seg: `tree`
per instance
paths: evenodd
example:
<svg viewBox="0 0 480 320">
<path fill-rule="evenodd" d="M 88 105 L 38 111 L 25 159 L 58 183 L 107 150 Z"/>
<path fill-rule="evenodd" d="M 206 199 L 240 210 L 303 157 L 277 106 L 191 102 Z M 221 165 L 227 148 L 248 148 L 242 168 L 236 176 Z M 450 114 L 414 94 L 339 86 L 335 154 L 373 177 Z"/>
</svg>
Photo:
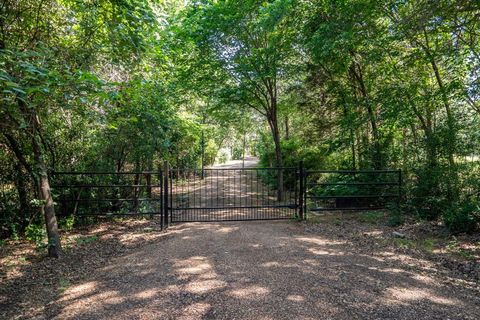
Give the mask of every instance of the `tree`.
<svg viewBox="0 0 480 320">
<path fill-rule="evenodd" d="M 198 49 L 197 62 L 192 65 L 201 80 L 222 87 L 213 90 L 216 94 L 229 101 L 229 105 L 235 103 L 240 106 L 246 106 L 257 112 L 265 118 L 269 126 L 275 147 L 276 161 L 276 166 L 283 167 L 283 161 L 278 114 L 278 106 L 284 85 L 290 71 L 292 58 L 294 54 L 293 41 L 294 34 L 289 13 L 294 5 L 293 1 L 274 1 L 266 2 L 249 0 L 251 1 L 232 1 L 206 2 L 192 7 L 183 21 L 183 27 Z M 283 196 L 283 174 L 280 170 L 277 178 L 278 182 L 277 195 L 280 200 Z M 205 74 L 205 65 L 212 76 L 206 79 Z"/>
</svg>

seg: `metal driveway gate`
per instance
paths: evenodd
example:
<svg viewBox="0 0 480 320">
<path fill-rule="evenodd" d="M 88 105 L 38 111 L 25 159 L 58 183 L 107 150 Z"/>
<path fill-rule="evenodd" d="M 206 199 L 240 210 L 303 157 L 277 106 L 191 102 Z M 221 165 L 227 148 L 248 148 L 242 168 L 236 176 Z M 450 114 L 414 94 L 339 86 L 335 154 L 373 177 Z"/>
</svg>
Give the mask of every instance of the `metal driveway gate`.
<svg viewBox="0 0 480 320">
<path fill-rule="evenodd" d="M 251 167 L 243 168 L 170 169 L 165 161 L 163 170 L 155 172 L 53 172 L 52 177 L 52 192 L 59 216 L 158 216 L 162 227 L 172 222 L 258 220 L 288 219 L 293 218 L 305 219 L 307 212 L 339 210 L 371 210 L 383 208 L 394 201 L 400 201 L 402 194 L 402 171 L 395 170 L 305 170 L 301 161 L 298 167 L 260 168 Z"/>
<path fill-rule="evenodd" d="M 165 180 L 162 172 L 147 171 L 135 172 L 52 172 L 51 192 L 55 202 L 57 216 L 62 217 L 72 216 L 83 217 L 145 216 L 159 216 L 162 227 L 166 221 L 164 218 L 166 207 L 164 203 L 164 186 Z"/>
<path fill-rule="evenodd" d="M 169 182 L 166 189 L 169 217 L 169 222 L 210 221 L 268 220 L 293 218 L 297 215 L 299 206 L 298 199 L 299 173 L 297 168 L 285 168 L 228 168 L 188 169 L 184 170 L 178 169 L 168 170 Z M 283 191 L 279 196 L 277 187 L 279 174 L 283 179 Z"/>
<path fill-rule="evenodd" d="M 401 198 L 402 194 L 402 174 L 401 170 L 308 170 L 303 174 L 305 185 L 303 194 L 305 207 L 303 212 L 337 211 L 351 210 L 355 211 L 384 209 L 392 201 L 398 202 Z"/>
</svg>

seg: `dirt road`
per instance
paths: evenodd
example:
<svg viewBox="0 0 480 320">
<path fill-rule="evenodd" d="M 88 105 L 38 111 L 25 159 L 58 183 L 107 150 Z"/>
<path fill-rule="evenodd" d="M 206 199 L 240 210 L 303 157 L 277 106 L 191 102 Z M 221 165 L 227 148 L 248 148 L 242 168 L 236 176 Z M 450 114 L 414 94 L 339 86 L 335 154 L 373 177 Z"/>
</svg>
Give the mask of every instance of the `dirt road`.
<svg viewBox="0 0 480 320">
<path fill-rule="evenodd" d="M 379 253 L 371 255 L 357 253 L 355 247 L 345 242 L 306 232 L 303 225 L 295 222 L 263 222 L 196 223 L 182 224 L 172 228 L 167 236 L 141 247 L 139 251 L 113 259 L 83 282 L 68 288 L 57 302 L 46 309 L 46 316 L 61 319 L 428 319 L 478 319 L 480 315 L 480 300 L 475 291 L 438 281 L 433 277 L 414 271 L 394 256 Z"/>
</svg>

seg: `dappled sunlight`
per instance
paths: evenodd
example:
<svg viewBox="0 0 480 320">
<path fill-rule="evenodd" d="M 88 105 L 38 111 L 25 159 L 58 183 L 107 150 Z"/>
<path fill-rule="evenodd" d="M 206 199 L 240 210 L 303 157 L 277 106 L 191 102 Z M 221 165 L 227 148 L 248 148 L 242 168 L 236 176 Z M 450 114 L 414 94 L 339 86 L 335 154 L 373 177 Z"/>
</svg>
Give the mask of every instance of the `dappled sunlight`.
<svg viewBox="0 0 480 320">
<path fill-rule="evenodd" d="M 377 256 L 388 257 L 396 256 L 398 254 L 391 251 L 383 251 L 381 252 L 376 252 L 376 254 Z"/>
<path fill-rule="evenodd" d="M 406 271 L 401 269 L 395 268 L 385 268 L 381 270 L 382 272 L 395 273 L 407 273 Z M 376 270 L 380 270 L 377 268 L 373 267 L 369 267 L 369 269 Z"/>
<path fill-rule="evenodd" d="M 411 274 L 412 279 L 413 279 L 422 283 L 434 286 L 439 284 L 431 277 L 419 274 Z"/>
<path fill-rule="evenodd" d="M 189 274 L 194 274 L 207 273 L 210 269 L 211 271 L 211 265 L 207 263 L 201 263 L 193 266 L 190 266 L 177 269 L 178 272 L 182 274 L 188 273 Z"/>
<path fill-rule="evenodd" d="M 207 303 L 194 303 L 182 309 L 182 311 L 179 317 L 177 318 L 180 320 L 201 319 L 208 313 L 211 308 L 211 305 Z"/>
<path fill-rule="evenodd" d="M 102 301 L 102 305 L 118 305 L 124 303 L 128 298 L 121 293 L 115 290 L 104 290 L 95 282 L 91 282 L 71 287 L 63 296 L 61 296 L 58 302 L 66 304 L 58 316 L 59 319 L 65 319 L 76 318 L 76 314 L 83 311 L 83 301 L 87 299 L 90 300 Z M 89 307 L 93 307 L 91 304 Z"/>
<path fill-rule="evenodd" d="M 218 289 L 226 286 L 226 282 L 218 280 L 195 280 L 190 282 L 184 287 L 186 291 L 197 294 L 201 294 L 206 293 L 210 291 Z"/>
<path fill-rule="evenodd" d="M 97 289 L 97 282 L 95 281 L 91 281 L 89 282 L 88 282 L 71 287 L 68 291 L 64 293 L 61 299 L 64 300 L 70 300 L 77 299 L 83 296 L 89 295 L 95 293 Z"/>
<path fill-rule="evenodd" d="M 378 237 L 384 235 L 384 231 L 380 230 L 374 230 L 372 231 L 364 231 L 363 234 L 369 236 L 374 237 Z"/>
<path fill-rule="evenodd" d="M 259 286 L 255 285 L 251 285 L 246 287 L 232 290 L 229 291 L 228 294 L 238 298 L 253 299 L 257 299 L 270 293 L 270 290 L 264 287 Z"/>
<path fill-rule="evenodd" d="M 393 261 L 404 264 L 404 265 L 413 266 L 420 268 L 426 271 L 435 271 L 437 268 L 433 262 L 423 259 L 416 257 L 414 258 L 408 255 L 404 254 L 394 254 L 385 259 L 381 259 L 381 261 Z"/>
<path fill-rule="evenodd" d="M 160 234 L 156 234 L 150 233 L 152 234 L 146 234 L 139 233 L 135 234 L 127 234 L 119 236 L 120 243 L 129 244 L 141 243 L 148 239 L 149 240 L 157 239 L 158 238 L 162 237 L 162 235 Z"/>
<path fill-rule="evenodd" d="M 347 243 L 345 242 L 347 241 L 342 241 L 326 239 L 317 237 L 297 237 L 299 236 L 293 238 L 297 239 L 296 240 L 307 243 L 318 245 L 330 245 L 328 246 L 335 245 L 339 245 Z"/>
<path fill-rule="evenodd" d="M 308 248 L 307 250 L 312 253 L 316 255 L 325 255 L 340 256 L 345 255 L 345 253 L 341 251 L 336 251 L 336 252 L 332 250 L 324 250 L 312 248 Z"/>
<path fill-rule="evenodd" d="M 385 293 L 385 297 L 391 302 L 396 303 L 408 303 L 416 301 L 425 299 L 438 304 L 455 306 L 459 307 L 463 305 L 463 302 L 457 299 L 448 298 L 440 296 L 434 293 L 429 290 L 417 288 L 410 288 L 394 287 L 392 288 L 388 288 Z"/>
<path fill-rule="evenodd" d="M 104 291 L 97 293 L 94 297 L 104 303 L 111 304 L 111 305 L 115 304 L 119 304 L 125 301 L 128 297 L 122 296 L 119 292 L 115 291 Z"/>
<path fill-rule="evenodd" d="M 148 289 L 135 294 L 134 297 L 140 300 L 143 299 L 147 299 L 154 298 L 161 290 L 162 289 L 151 288 L 153 289 Z"/>
<path fill-rule="evenodd" d="M 302 296 L 298 295 L 288 295 L 287 298 L 287 300 L 297 302 L 302 302 L 306 299 Z"/>
<path fill-rule="evenodd" d="M 280 267 L 284 265 L 279 262 L 273 261 L 269 262 L 267 262 L 260 265 L 263 267 L 269 267 L 267 268 L 274 267 Z"/>
<path fill-rule="evenodd" d="M 318 266 L 321 265 L 321 261 L 318 259 L 304 259 L 303 262 L 304 265 L 314 266 Z"/>
<path fill-rule="evenodd" d="M 208 262 L 208 258 L 201 256 L 195 256 L 187 259 L 174 261 L 174 267 L 179 275 L 178 277 L 188 281 L 183 288 L 185 291 L 196 294 L 202 294 L 225 287 L 227 285 L 224 281 L 217 279 L 219 278 L 218 274 L 214 270 L 212 264 Z"/>
<path fill-rule="evenodd" d="M 222 227 L 215 230 L 215 231 L 219 233 L 227 234 L 238 230 L 240 228 L 236 227 Z"/>
<path fill-rule="evenodd" d="M 439 285 L 426 276 L 404 269 L 404 258 L 394 261 L 398 256 L 391 255 L 385 251 L 374 255 L 359 253 L 345 241 L 329 240 L 325 237 L 304 234 L 301 228 L 292 223 L 240 223 L 210 224 L 192 223 L 174 226 L 172 233 L 161 242 L 155 242 L 137 251 L 108 262 L 91 281 L 69 287 L 57 303 L 60 309 L 58 313 L 62 319 L 91 318 L 100 310 L 119 310 L 125 315 L 135 317 L 140 314 L 147 319 L 152 317 L 182 319 L 236 318 L 241 319 L 276 319 L 280 318 L 317 319 L 319 314 L 326 319 L 349 319 L 350 314 L 344 312 L 346 306 L 355 314 L 370 310 L 396 310 L 400 308 L 412 308 L 420 301 L 428 301 L 433 306 L 455 308 L 463 304 L 443 292 Z"/>
</svg>

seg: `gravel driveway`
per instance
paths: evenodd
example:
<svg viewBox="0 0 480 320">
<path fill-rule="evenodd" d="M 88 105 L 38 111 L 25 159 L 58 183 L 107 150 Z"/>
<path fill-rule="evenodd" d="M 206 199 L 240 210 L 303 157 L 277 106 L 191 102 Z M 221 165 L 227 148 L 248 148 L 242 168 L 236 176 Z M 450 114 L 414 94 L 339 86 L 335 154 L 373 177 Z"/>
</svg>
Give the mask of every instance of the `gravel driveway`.
<svg viewBox="0 0 480 320">
<path fill-rule="evenodd" d="M 85 281 L 66 290 L 57 303 L 47 310 L 49 317 L 55 315 L 59 319 L 271 319 L 480 319 L 480 300 L 474 291 L 451 284 L 443 284 L 436 279 L 413 271 L 390 256 L 358 254 L 354 247 L 342 242 L 306 232 L 303 224 L 292 222 L 230 222 L 226 223 L 190 223 L 173 227 L 166 237 L 143 247 L 138 252 L 114 259 Z"/>
<path fill-rule="evenodd" d="M 69 319 L 333 319 L 480 319 L 480 299 L 477 291 L 458 284 L 446 282 L 432 272 L 426 272 L 413 268 L 398 256 L 389 252 L 364 253 L 359 247 L 318 228 L 313 232 L 302 223 L 290 221 L 252 221 L 248 222 L 199 223 L 176 224 L 154 241 L 147 242 L 137 250 L 108 260 L 106 264 L 81 282 L 68 287 L 57 300 L 45 309 L 46 318 Z"/>
</svg>

